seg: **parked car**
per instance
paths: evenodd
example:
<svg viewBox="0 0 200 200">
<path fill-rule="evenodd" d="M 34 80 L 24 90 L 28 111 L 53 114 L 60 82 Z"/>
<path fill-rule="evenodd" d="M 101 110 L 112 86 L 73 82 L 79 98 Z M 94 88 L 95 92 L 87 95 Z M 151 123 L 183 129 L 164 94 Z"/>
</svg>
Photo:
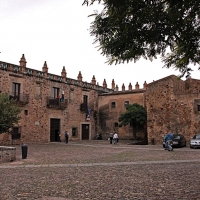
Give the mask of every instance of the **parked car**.
<svg viewBox="0 0 200 200">
<path fill-rule="evenodd" d="M 173 136 L 172 141 L 173 142 L 172 147 L 185 147 L 186 145 L 186 141 L 185 137 L 181 134 L 176 134 L 172 133 Z M 165 148 L 165 139 L 166 135 L 163 140 L 163 148 Z"/>
<path fill-rule="evenodd" d="M 190 141 L 190 148 L 196 148 L 200 147 L 200 134 L 196 134 Z"/>
</svg>

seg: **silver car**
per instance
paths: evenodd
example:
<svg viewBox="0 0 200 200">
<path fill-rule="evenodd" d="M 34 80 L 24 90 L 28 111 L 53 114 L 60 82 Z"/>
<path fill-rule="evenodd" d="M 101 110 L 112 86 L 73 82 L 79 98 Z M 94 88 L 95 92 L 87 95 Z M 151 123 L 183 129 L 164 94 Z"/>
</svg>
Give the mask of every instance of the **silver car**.
<svg viewBox="0 0 200 200">
<path fill-rule="evenodd" d="M 190 141 L 190 148 L 196 148 L 200 147 L 200 134 L 196 134 Z"/>
</svg>

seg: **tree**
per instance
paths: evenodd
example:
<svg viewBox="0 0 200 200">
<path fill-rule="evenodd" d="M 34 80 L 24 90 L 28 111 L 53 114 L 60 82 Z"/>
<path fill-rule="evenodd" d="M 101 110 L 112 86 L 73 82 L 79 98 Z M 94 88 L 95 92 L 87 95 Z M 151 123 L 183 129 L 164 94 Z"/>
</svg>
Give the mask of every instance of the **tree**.
<svg viewBox="0 0 200 200">
<path fill-rule="evenodd" d="M 133 135 L 135 139 L 136 137 L 136 132 L 137 128 L 144 128 L 146 124 L 147 118 L 147 113 L 144 107 L 141 105 L 137 103 L 132 104 L 131 106 L 131 104 L 126 107 L 126 111 L 120 115 L 119 119 L 118 119 L 121 124 L 119 125 L 125 125 L 125 126 L 131 123 L 133 126 Z"/>
<path fill-rule="evenodd" d="M 16 101 L 11 99 L 12 100 L 9 100 L 9 96 L 5 94 L 0 94 L 0 134 L 4 133 L 9 132 L 9 129 L 13 127 L 15 123 L 16 125 L 21 118 L 19 115 L 22 109 L 16 105 Z"/>
<path fill-rule="evenodd" d="M 99 120 L 99 124 L 103 132 L 106 132 L 108 128 L 106 125 L 106 121 L 109 120 L 109 105 L 107 104 L 105 105 L 100 107 L 99 110 L 99 115 L 98 113 Z"/>
<path fill-rule="evenodd" d="M 84 0 L 83 4 L 92 5 L 96 2 L 103 4 L 103 9 L 100 13 L 96 12 L 90 16 L 95 16 L 95 20 L 91 23 L 90 34 L 95 37 L 94 42 L 99 42 L 99 48 L 108 60 L 108 64 L 129 62 L 133 60 L 136 61 L 142 57 L 151 60 L 161 54 L 164 67 L 168 68 L 173 67 L 181 72 L 181 77 L 185 75 L 189 75 L 191 70 L 188 64 L 200 64 L 200 5 L 199 0 L 119 0 Z"/>
</svg>

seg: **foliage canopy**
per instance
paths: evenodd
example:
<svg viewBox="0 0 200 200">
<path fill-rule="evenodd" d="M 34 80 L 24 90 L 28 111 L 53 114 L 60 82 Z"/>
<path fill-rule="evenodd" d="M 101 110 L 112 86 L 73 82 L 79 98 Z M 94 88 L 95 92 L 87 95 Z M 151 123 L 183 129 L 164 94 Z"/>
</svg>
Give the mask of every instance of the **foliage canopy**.
<svg viewBox="0 0 200 200">
<path fill-rule="evenodd" d="M 144 107 L 141 105 L 137 103 L 133 103 L 135 104 L 131 104 L 126 107 L 126 111 L 120 115 L 119 119 L 118 119 L 122 126 L 123 125 L 128 125 L 130 123 L 134 124 L 132 125 L 134 126 L 138 126 L 142 127 L 146 124 L 147 118 L 147 113 Z"/>
<path fill-rule="evenodd" d="M 142 57 L 151 60 L 161 54 L 164 67 L 173 67 L 181 72 L 181 76 L 189 75 L 191 70 L 188 64 L 200 64 L 200 5 L 199 0 L 84 0 L 83 5 L 92 5 L 97 2 L 103 5 L 103 10 L 99 13 L 94 13 L 95 18 L 90 27 L 90 34 L 95 37 L 94 42 L 99 42 L 99 49 L 107 58 L 109 64 L 116 63 L 114 64 L 128 62 L 133 60 L 136 61 Z"/>
<path fill-rule="evenodd" d="M 4 133 L 9 132 L 9 129 L 13 127 L 15 123 L 16 125 L 21 118 L 19 115 L 21 111 L 21 108 L 17 106 L 15 100 L 9 100 L 9 96 L 5 94 L 0 94 L 0 134 Z"/>
</svg>

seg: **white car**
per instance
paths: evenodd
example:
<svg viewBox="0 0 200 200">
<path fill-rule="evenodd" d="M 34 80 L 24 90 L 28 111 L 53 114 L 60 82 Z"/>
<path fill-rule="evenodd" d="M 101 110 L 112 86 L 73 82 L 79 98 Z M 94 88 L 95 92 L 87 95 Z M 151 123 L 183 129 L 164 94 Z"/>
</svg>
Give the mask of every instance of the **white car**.
<svg viewBox="0 0 200 200">
<path fill-rule="evenodd" d="M 190 141 L 190 148 L 196 148 L 200 147 L 200 134 L 196 134 Z"/>
</svg>

